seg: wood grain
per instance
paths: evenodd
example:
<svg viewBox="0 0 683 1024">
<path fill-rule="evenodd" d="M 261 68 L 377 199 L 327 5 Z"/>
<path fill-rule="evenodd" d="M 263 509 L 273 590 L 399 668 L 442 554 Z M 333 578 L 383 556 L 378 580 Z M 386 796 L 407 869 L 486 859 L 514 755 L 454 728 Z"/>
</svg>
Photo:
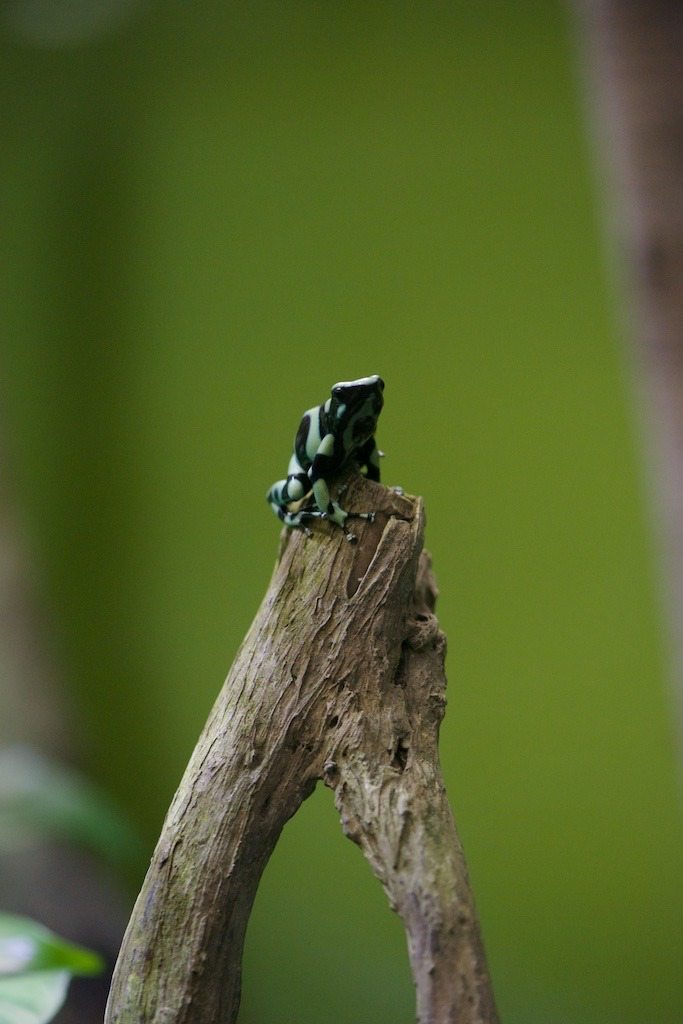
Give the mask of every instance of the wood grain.
<svg viewBox="0 0 683 1024">
<path fill-rule="evenodd" d="M 376 522 L 353 521 L 359 542 L 348 544 L 338 527 L 316 520 L 310 540 L 299 531 L 283 531 L 278 561 L 269 588 L 204 729 L 170 809 L 125 938 L 114 977 L 106 1019 L 109 1024 L 231 1022 L 237 1018 L 244 936 L 259 881 L 284 825 L 321 779 L 333 790 L 345 833 L 361 848 L 405 924 L 421 1024 L 495 1022 L 497 1017 L 464 859 L 445 792 L 436 747 L 445 705 L 444 638 L 433 612 L 437 593 L 428 555 L 423 550 L 424 514 L 421 500 L 400 495 L 355 474 L 348 478 L 344 506 L 357 511 L 377 511 Z"/>
</svg>

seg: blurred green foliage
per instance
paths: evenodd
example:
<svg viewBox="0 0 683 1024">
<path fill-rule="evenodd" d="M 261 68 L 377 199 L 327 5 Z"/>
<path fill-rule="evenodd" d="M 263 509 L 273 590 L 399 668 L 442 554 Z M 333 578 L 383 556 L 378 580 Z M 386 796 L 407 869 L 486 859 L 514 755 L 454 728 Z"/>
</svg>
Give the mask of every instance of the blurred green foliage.
<svg viewBox="0 0 683 1024">
<path fill-rule="evenodd" d="M 65 1000 L 69 983 L 72 977 L 98 975 L 104 970 L 104 962 L 99 954 L 66 941 L 30 919 L 0 912 L 0 1021 L 4 1024 L 45 1024 L 53 1019 Z"/>
<path fill-rule="evenodd" d="M 263 500 L 268 485 L 284 474 L 299 416 L 338 380 L 379 372 L 387 383 L 379 434 L 385 479 L 427 499 L 428 537 L 442 594 L 438 611 L 449 638 L 450 705 L 441 736 L 448 787 L 468 856 L 503 1020 L 509 1023 L 668 1024 L 681 1020 L 682 832 L 648 514 L 632 385 L 611 307 L 571 27 L 561 4 L 322 2 L 113 4 L 110 21 L 79 36 L 45 23 L 50 6 L 17 0 L 7 6 L 0 53 L 0 209 L 5 230 L 3 395 L 14 471 L 54 611 L 85 768 L 135 815 L 151 844 L 207 712 L 265 589 L 277 548 L 278 524 Z M 413 1019 L 413 997 L 402 930 L 357 850 L 342 838 L 329 794 L 318 791 L 288 825 L 264 878 L 248 935 L 242 1021 L 379 1022 Z"/>
<path fill-rule="evenodd" d="M 0 748 L 0 854 L 27 850 L 59 841 L 88 849 L 107 864 L 114 865 L 124 877 L 135 870 L 136 877 L 145 852 L 139 834 L 105 793 L 71 770 L 28 747 Z"/>
</svg>

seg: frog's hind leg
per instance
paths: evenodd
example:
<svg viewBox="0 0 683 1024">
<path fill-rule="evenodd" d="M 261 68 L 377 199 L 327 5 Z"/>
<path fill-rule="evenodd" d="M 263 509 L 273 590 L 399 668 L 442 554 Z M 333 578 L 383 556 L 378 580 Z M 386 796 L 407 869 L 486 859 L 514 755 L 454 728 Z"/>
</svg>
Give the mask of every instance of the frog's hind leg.
<svg viewBox="0 0 683 1024">
<path fill-rule="evenodd" d="M 307 474 L 303 472 L 289 474 L 285 480 L 281 480 L 272 485 L 267 494 L 266 499 L 275 513 L 287 527 L 297 527 L 303 530 L 308 536 L 312 536 L 311 531 L 304 525 L 303 518 L 320 514 L 303 509 L 293 512 L 289 509 L 289 505 L 295 502 L 300 501 L 310 492 L 310 481 Z"/>
</svg>

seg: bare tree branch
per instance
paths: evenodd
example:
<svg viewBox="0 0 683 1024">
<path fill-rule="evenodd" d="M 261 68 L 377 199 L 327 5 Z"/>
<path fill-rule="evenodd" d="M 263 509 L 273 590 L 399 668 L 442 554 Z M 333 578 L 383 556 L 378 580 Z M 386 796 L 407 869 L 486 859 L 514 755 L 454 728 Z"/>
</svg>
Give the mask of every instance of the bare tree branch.
<svg viewBox="0 0 683 1024">
<path fill-rule="evenodd" d="M 359 544 L 348 545 L 337 528 L 319 521 L 311 540 L 299 532 L 284 532 L 280 557 L 267 593 L 215 705 L 172 804 L 124 941 L 110 994 L 108 1024 L 231 1022 L 237 1017 L 244 936 L 260 877 L 283 827 L 321 778 L 333 789 L 345 831 L 361 848 L 405 924 L 421 1023 L 496 1022 L 497 1017 L 465 863 L 446 798 L 438 759 L 437 736 L 445 705 L 444 639 L 433 612 L 437 591 L 423 544 L 424 517 L 421 499 L 408 499 L 356 475 L 348 479 L 347 508 L 377 510 L 375 523 L 358 523 Z"/>
</svg>

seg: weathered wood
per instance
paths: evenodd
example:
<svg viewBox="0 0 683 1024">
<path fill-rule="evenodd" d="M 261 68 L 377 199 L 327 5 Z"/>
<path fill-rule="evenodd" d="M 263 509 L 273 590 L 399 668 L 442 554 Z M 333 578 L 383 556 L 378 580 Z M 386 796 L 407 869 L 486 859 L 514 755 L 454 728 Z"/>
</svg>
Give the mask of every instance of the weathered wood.
<svg viewBox="0 0 683 1024">
<path fill-rule="evenodd" d="M 438 759 L 437 736 L 445 705 L 444 640 L 433 611 L 437 591 L 423 543 L 424 517 L 421 499 L 407 498 L 354 474 L 344 497 L 345 508 L 377 511 L 376 522 L 353 521 L 359 543 L 350 545 L 337 527 L 317 521 L 309 540 L 299 531 L 284 531 L 279 559 L 267 593 L 213 709 L 172 804 L 128 929 L 114 976 L 106 1020 L 108 1024 L 233 1022 L 237 1016 L 244 935 L 260 877 L 283 827 L 321 778 L 333 790 L 346 834 L 359 844 L 405 924 L 421 1022 L 428 1024 L 495 1022 L 497 1017 L 464 860 L 446 797 Z"/>
</svg>

